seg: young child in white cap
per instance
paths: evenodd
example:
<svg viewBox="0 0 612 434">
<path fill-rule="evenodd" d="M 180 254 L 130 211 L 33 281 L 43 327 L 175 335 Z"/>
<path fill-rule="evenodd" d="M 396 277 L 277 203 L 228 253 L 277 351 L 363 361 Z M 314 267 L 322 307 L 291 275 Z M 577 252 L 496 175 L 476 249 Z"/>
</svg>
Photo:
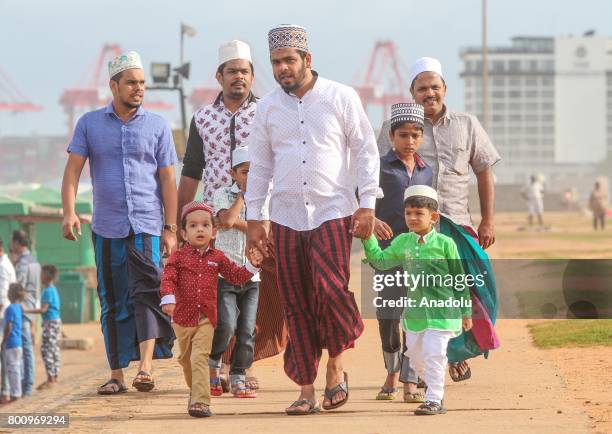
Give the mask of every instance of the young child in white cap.
<svg viewBox="0 0 612 434">
<path fill-rule="evenodd" d="M 406 333 L 407 355 L 412 366 L 427 385 L 424 402 L 414 412 L 418 415 L 435 415 L 447 412 L 442 405 L 447 358 L 446 354 L 448 342 L 451 338 L 460 334 L 463 328 L 468 331 L 471 327 L 471 303 L 467 281 L 470 276 L 465 276 L 456 244 L 451 238 L 437 232 L 433 226 L 438 219 L 438 196 L 433 188 L 423 185 L 414 185 L 407 188 L 404 195 L 405 220 L 410 232 L 397 236 L 386 249 L 381 250 L 374 235 L 363 243 L 367 260 L 375 269 L 384 270 L 399 266 L 404 268 L 403 282 L 407 287 L 407 295 L 401 323 Z"/>
<path fill-rule="evenodd" d="M 256 398 L 256 391 L 246 386 L 246 371 L 253 364 L 255 327 L 259 293 L 259 274 L 243 285 L 234 285 L 220 278 L 218 289 L 218 300 L 219 322 L 215 330 L 209 363 L 211 380 L 211 394 L 216 397 L 223 393 L 219 374 L 222 363 L 222 356 L 235 334 L 236 340 L 232 352 L 230 370 L 230 384 L 233 395 L 238 398 Z M 236 147 L 231 156 L 231 175 L 234 182 L 231 187 L 223 187 L 216 190 L 213 196 L 213 207 L 219 222 L 220 230 L 217 236 L 215 247 L 223 252 L 235 262 L 241 265 L 247 262 L 245 252 L 247 223 L 245 218 L 246 212 L 244 197 L 247 185 L 247 179 L 250 166 L 247 147 Z"/>
</svg>

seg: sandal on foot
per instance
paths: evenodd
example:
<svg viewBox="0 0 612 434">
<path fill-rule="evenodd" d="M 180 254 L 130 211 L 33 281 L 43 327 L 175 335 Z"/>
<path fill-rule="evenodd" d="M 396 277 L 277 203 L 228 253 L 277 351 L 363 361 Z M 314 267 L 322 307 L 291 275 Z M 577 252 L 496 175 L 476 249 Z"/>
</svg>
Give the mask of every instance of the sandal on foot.
<svg viewBox="0 0 612 434">
<path fill-rule="evenodd" d="M 36 388 L 39 391 L 48 389 L 53 387 L 54 385 L 54 383 L 47 381 L 46 381 L 42 383 Z"/>
<path fill-rule="evenodd" d="M 395 399 L 397 394 L 399 390 L 396 388 L 391 388 L 384 386 L 383 386 L 376 396 L 376 400 L 391 401 Z"/>
<path fill-rule="evenodd" d="M 220 382 L 221 388 L 222 386 L 222 392 L 225 393 L 229 393 L 231 389 L 230 387 L 230 383 L 226 374 L 221 373 L 220 375 L 219 373 Z"/>
<path fill-rule="evenodd" d="M 155 386 L 155 384 L 152 375 L 148 372 L 144 371 L 140 371 L 133 380 L 132 387 L 136 388 L 139 392 L 148 392 L 152 390 Z"/>
<path fill-rule="evenodd" d="M 430 401 L 426 401 L 425 403 L 421 404 L 418 408 L 414 410 L 414 415 L 434 415 L 443 414 L 447 412 L 443 405 L 436 402 Z"/>
<path fill-rule="evenodd" d="M 235 398 L 256 398 L 257 396 L 256 391 L 246 387 L 245 382 L 240 380 L 233 383 L 231 387 L 231 392 Z"/>
<path fill-rule="evenodd" d="M 454 382 L 458 382 L 467 380 L 471 378 L 471 368 L 467 364 L 464 360 L 464 362 L 453 363 L 449 363 L 449 373 L 451 378 Z M 459 366 L 464 363 L 467 368 L 463 374 L 459 374 Z"/>
<path fill-rule="evenodd" d="M 254 376 L 247 376 L 245 379 L 245 383 L 248 388 L 252 390 L 257 390 L 259 389 L 259 385 L 258 378 Z"/>
<path fill-rule="evenodd" d="M 100 395 L 112 395 L 127 392 L 128 389 L 121 383 L 115 379 L 110 379 L 105 383 L 97 388 L 97 393 Z"/>
<path fill-rule="evenodd" d="M 189 406 L 188 413 L 191 416 L 200 418 L 213 416 L 210 410 L 208 405 L 201 403 L 194 403 Z"/>
<path fill-rule="evenodd" d="M 222 386 L 222 382 L 220 377 L 211 377 L 210 380 L 210 391 L 211 395 L 216 397 L 221 396 L 224 392 L 224 390 Z"/>
<path fill-rule="evenodd" d="M 424 394 L 420 392 L 412 393 L 408 392 L 404 392 L 404 402 L 409 403 L 424 403 L 425 401 Z"/>
<path fill-rule="evenodd" d="M 424 382 L 425 381 L 419 378 L 418 380 L 417 387 L 417 388 L 421 388 L 421 389 L 426 387 L 426 383 Z"/>
<path fill-rule="evenodd" d="M 338 408 L 342 406 L 347 402 L 349 397 L 348 380 L 348 374 L 344 371 L 344 381 L 338 384 L 331 389 L 325 388 L 324 396 L 329 400 L 330 404 L 326 406 L 323 402 L 323 409 L 328 410 L 332 410 Z M 345 398 L 338 402 L 332 405 L 332 400 L 335 395 L 340 392 L 345 392 Z"/>
<path fill-rule="evenodd" d="M 301 399 L 296 401 L 292 403 L 290 407 L 285 410 L 286 414 L 290 416 L 297 416 L 315 414 L 320 412 L 321 408 L 317 402 L 313 402 L 305 399 Z M 305 404 L 308 404 L 308 408 L 305 410 L 299 409 L 293 410 L 289 410 L 289 408 L 294 407 L 299 407 Z"/>
</svg>

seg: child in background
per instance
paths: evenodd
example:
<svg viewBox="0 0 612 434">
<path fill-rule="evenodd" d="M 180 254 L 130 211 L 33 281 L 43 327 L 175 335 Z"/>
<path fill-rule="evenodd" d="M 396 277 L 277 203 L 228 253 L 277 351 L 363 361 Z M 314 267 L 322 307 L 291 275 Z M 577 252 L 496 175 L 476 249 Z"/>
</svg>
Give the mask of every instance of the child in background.
<svg viewBox="0 0 612 434">
<path fill-rule="evenodd" d="M 21 304 L 25 298 L 26 292 L 22 285 L 18 283 L 14 283 L 9 286 L 8 298 L 11 304 L 5 309 L 4 324 L 4 331 L 2 345 L 4 360 L 4 364 L 8 378 L 10 390 L 10 401 L 12 402 L 22 397 L 22 372 L 23 368 L 22 343 L 22 327 L 24 319 L 24 313 Z"/>
<path fill-rule="evenodd" d="M 405 331 L 407 352 L 412 366 L 427 385 L 424 402 L 414 412 L 418 415 L 435 415 L 445 413 L 443 402 L 445 373 L 447 362 L 447 347 L 450 339 L 462 333 L 462 328 L 468 331 L 472 327 L 470 294 L 456 244 L 451 238 L 437 232 L 433 226 L 439 217 L 437 192 L 432 188 L 421 184 L 407 188 L 405 194 L 405 220 L 410 232 L 398 235 L 387 249 L 381 250 L 374 235 L 363 243 L 368 262 L 376 269 L 384 270 L 402 265 L 406 273 L 423 276 L 423 282 L 407 289 L 408 307 L 403 311 L 402 324 Z"/>
<path fill-rule="evenodd" d="M 391 115 L 389 135 L 394 147 L 385 155 L 380 158 L 380 184 L 384 197 L 376 200 L 375 211 L 376 220 L 375 233 L 382 249 L 389 246 L 394 238 L 408 231 L 404 216 L 403 193 L 410 185 L 432 185 L 433 175 L 432 169 L 424 162 L 417 152 L 423 142 L 424 110 L 421 105 L 414 103 L 399 103 L 391 106 Z M 409 403 L 420 403 L 424 401 L 424 395 L 417 390 L 418 379 L 408 357 L 403 355 L 402 346 L 403 339 L 400 330 L 400 319 L 403 307 L 379 307 L 376 311 L 387 377 L 376 398 L 378 400 L 394 400 L 398 391 L 398 380 L 403 383 L 403 400 Z M 405 287 L 393 285 L 385 287 L 379 295 L 386 300 L 398 300 L 405 296 Z M 376 274 L 388 274 L 395 275 L 398 269 L 393 269 L 386 271 L 377 271 Z"/>
<path fill-rule="evenodd" d="M 246 386 L 246 370 L 250 368 L 253 362 L 255 330 L 259 292 L 259 275 L 255 275 L 250 281 L 242 285 L 234 285 L 221 278 L 219 280 L 218 307 L 219 321 L 214 333 L 212 348 L 209 361 L 212 396 L 220 396 L 223 392 L 219 371 L 222 364 L 222 357 L 234 335 L 236 339 L 231 356 L 230 377 L 231 391 L 236 398 L 256 398 L 256 391 Z M 246 190 L 249 167 L 248 147 L 238 147 L 232 152 L 231 165 L 231 174 L 234 184 L 230 187 L 224 187 L 215 191 L 213 198 L 213 203 L 221 228 L 215 240 L 215 247 L 220 250 L 232 260 L 240 265 L 247 264 L 247 259 L 245 253 L 247 224 L 245 220 L 246 209 L 243 195 Z"/>
<path fill-rule="evenodd" d="M 258 272 L 263 256 L 257 251 L 250 252 L 251 261 L 241 267 L 229 259 L 221 252 L 210 245 L 216 235 L 216 231 L 212 208 L 202 202 L 191 202 L 183 208 L 181 217 L 182 235 L 187 243 L 171 255 L 164 269 L 160 291 L 162 296 L 161 304 L 164 312 L 172 317 L 174 329 L 181 353 L 178 360 L 182 367 L 186 382 L 190 389 L 188 412 L 191 417 L 210 417 L 210 383 L 208 366 L 214 331 L 217 321 L 217 288 L 219 275 L 232 284 L 239 285 L 246 283 Z"/>
<path fill-rule="evenodd" d="M 55 266 L 51 265 L 44 265 L 41 270 L 41 286 L 44 288 L 41 296 L 41 308 L 25 311 L 28 313 L 35 313 L 42 314 L 43 324 L 43 328 L 41 348 L 41 353 L 47 374 L 47 380 L 38 386 L 36 390 L 43 390 L 54 386 L 57 381 L 60 368 L 60 354 L 59 341 L 61 333 L 60 299 L 58 291 L 54 285 L 57 278 L 58 272 Z"/>
</svg>

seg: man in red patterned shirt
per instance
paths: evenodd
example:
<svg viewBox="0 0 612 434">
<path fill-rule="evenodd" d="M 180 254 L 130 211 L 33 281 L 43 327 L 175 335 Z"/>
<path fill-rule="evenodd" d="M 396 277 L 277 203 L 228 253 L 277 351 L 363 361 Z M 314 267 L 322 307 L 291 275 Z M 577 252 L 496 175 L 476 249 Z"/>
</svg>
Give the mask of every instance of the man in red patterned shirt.
<svg viewBox="0 0 612 434">
<path fill-rule="evenodd" d="M 208 365 L 214 331 L 217 321 L 217 284 L 219 275 L 232 284 L 239 285 L 246 283 L 256 274 L 263 258 L 259 252 L 250 252 L 250 261 L 242 268 L 226 257 L 224 253 L 210 246 L 210 242 L 216 237 L 216 231 L 212 208 L 201 202 L 191 202 L 184 207 L 181 218 L 183 238 L 188 241 L 183 247 L 172 254 L 165 266 L 161 286 L 162 308 L 165 313 L 172 316 L 174 329 L 181 352 L 178 360 L 183 369 L 186 382 L 191 390 L 188 413 L 194 417 L 210 417 L 210 383 Z"/>
</svg>

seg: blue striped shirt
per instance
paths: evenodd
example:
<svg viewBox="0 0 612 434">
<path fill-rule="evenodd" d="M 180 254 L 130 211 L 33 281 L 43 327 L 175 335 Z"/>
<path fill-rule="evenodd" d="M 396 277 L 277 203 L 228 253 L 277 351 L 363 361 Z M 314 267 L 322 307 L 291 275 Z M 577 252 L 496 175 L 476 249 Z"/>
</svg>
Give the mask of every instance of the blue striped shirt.
<svg viewBox="0 0 612 434">
<path fill-rule="evenodd" d="M 135 234 L 144 233 L 160 236 L 163 226 L 163 210 L 158 170 L 174 164 L 177 160 L 171 130 L 167 122 L 160 116 L 146 111 L 140 106 L 135 115 L 125 124 L 115 113 L 111 102 L 107 107 L 86 113 L 78 121 L 68 150 L 89 159 L 90 169 L 93 188 L 93 213 L 92 230 L 104 238 L 123 238 L 128 236 L 131 227 Z"/>
</svg>

